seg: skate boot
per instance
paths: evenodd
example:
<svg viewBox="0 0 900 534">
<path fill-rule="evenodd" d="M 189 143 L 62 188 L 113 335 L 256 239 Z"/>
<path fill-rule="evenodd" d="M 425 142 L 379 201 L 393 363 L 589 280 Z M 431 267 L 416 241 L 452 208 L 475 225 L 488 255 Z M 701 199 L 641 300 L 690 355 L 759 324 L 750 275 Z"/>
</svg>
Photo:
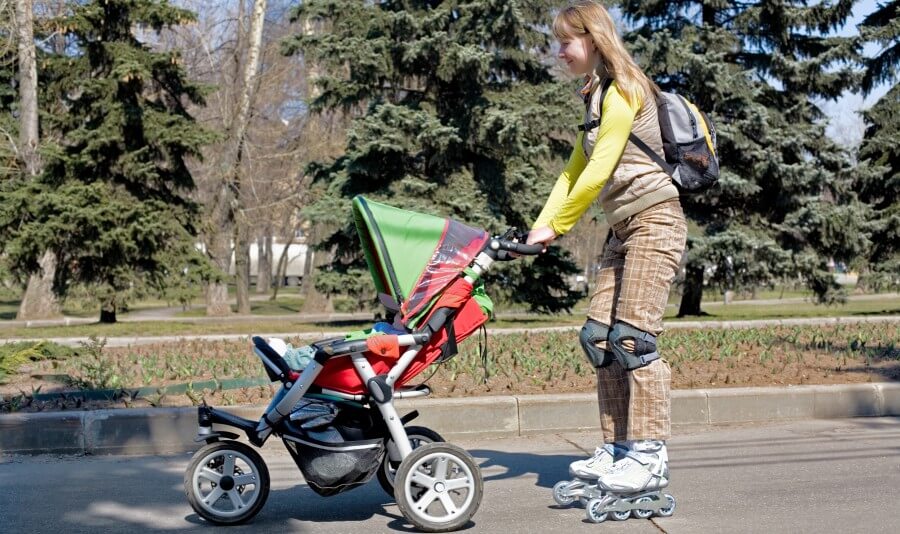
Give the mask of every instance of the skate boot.
<svg viewBox="0 0 900 534">
<path fill-rule="evenodd" d="M 579 499 L 586 503 L 590 498 L 602 496 L 596 487 L 596 482 L 599 477 L 605 474 L 614 464 L 615 460 L 624 457 L 628 450 L 617 444 L 606 444 L 596 448 L 593 456 L 587 459 L 573 462 L 569 467 L 569 473 L 572 479 L 567 481 L 561 481 L 554 486 L 553 492 L 554 500 L 561 505 L 567 505 Z"/>
<path fill-rule="evenodd" d="M 586 513 L 589 521 L 597 523 L 604 521 L 610 516 L 615 520 L 626 520 L 629 516 L 645 519 L 655 514 L 662 517 L 671 516 L 674 512 L 676 504 L 674 497 L 659 491 L 669 485 L 668 459 L 665 444 L 660 441 L 646 440 L 632 443 L 632 450 L 622 459 L 616 462 L 598 479 L 596 487 L 603 494 L 589 500 L 586 506 Z"/>
</svg>

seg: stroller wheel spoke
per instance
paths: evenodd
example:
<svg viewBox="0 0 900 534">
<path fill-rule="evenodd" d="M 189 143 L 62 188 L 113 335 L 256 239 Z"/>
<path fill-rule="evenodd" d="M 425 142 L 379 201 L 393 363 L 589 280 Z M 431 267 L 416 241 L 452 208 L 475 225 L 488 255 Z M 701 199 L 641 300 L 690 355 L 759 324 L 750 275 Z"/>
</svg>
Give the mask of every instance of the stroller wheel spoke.
<svg viewBox="0 0 900 534">
<path fill-rule="evenodd" d="M 220 482 L 222 475 L 219 473 L 207 467 L 205 467 L 197 474 L 201 477 L 217 484 Z"/>
<path fill-rule="evenodd" d="M 423 511 L 427 511 L 428 507 L 436 500 L 438 499 L 438 494 L 434 490 L 430 489 L 416 501 L 415 504 L 418 509 Z"/>
<path fill-rule="evenodd" d="M 235 458 L 233 454 L 227 454 L 224 459 L 223 474 L 226 475 L 233 475 L 235 467 Z"/>
<path fill-rule="evenodd" d="M 447 491 L 457 490 L 471 488 L 472 482 L 466 477 L 457 478 L 446 480 L 445 485 Z"/>
<path fill-rule="evenodd" d="M 211 506 L 215 504 L 224 493 L 221 487 L 217 487 L 207 495 L 204 499 L 205 503 Z"/>
<path fill-rule="evenodd" d="M 234 478 L 234 482 L 236 486 L 254 485 L 257 483 L 255 474 L 245 474 L 247 475 L 235 476 Z"/>
<path fill-rule="evenodd" d="M 425 474 L 420 471 L 416 471 L 412 473 L 410 480 L 415 483 L 421 486 L 428 488 L 432 488 L 437 480 Z"/>
<path fill-rule="evenodd" d="M 245 504 L 239 493 L 235 490 L 231 490 L 226 493 L 231 501 L 233 506 L 235 510 L 243 508 Z"/>
<path fill-rule="evenodd" d="M 455 515 L 459 510 L 457 506 L 452 499 L 447 493 L 441 493 L 439 496 L 441 503 L 445 510 L 448 515 Z"/>
<path fill-rule="evenodd" d="M 444 457 L 440 457 L 435 460 L 434 465 L 434 470 L 435 480 L 442 481 L 446 480 L 448 462 L 448 458 Z"/>
</svg>

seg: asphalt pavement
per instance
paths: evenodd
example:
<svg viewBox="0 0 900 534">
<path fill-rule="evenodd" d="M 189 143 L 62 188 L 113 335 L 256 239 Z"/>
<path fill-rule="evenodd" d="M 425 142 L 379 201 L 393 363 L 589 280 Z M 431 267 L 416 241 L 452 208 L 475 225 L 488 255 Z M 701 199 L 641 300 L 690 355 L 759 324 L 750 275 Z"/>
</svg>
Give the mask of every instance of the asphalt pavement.
<svg viewBox="0 0 900 534">
<path fill-rule="evenodd" d="M 744 425 L 680 432 L 669 443 L 672 484 L 669 489 L 679 503 L 673 517 L 588 524 L 581 506 L 558 507 L 551 498 L 551 487 L 566 474 L 568 463 L 592 451 L 598 438 L 597 433 L 567 433 L 488 440 L 455 441 L 479 460 L 485 481 L 485 497 L 466 533 L 596 532 L 695 533 L 737 532 L 900 532 L 897 492 L 900 487 L 900 418 L 859 418 L 835 420 L 810 420 L 770 425 Z M 7 533 L 181 532 L 344 533 L 410 531 L 394 502 L 376 482 L 331 498 L 320 497 L 309 489 L 280 443 L 273 441 L 262 450 L 273 479 L 268 503 L 249 525 L 226 528 L 206 525 L 186 503 L 181 480 L 190 455 L 165 456 L 39 457 L 0 456 L 0 531 Z"/>
</svg>

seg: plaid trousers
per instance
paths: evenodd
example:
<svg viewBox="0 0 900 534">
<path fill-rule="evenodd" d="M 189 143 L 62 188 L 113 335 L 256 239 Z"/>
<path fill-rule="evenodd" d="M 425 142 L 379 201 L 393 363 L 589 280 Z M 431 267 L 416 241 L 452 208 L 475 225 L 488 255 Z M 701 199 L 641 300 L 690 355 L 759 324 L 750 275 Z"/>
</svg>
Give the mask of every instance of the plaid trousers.
<svg viewBox="0 0 900 534">
<path fill-rule="evenodd" d="M 592 296 L 588 313 L 589 318 L 612 327 L 618 322 L 625 322 L 642 331 L 658 336 L 662 331 L 662 321 L 671 284 L 677 273 L 686 244 L 687 226 L 680 203 L 677 197 L 651 207 L 613 226 L 603 251 L 598 279 Z M 645 439 L 666 440 L 670 437 L 671 400 L 670 395 L 671 370 L 667 361 L 661 358 L 644 367 L 628 372 L 617 362 L 597 370 L 597 383 L 602 432 L 606 443 Z"/>
</svg>

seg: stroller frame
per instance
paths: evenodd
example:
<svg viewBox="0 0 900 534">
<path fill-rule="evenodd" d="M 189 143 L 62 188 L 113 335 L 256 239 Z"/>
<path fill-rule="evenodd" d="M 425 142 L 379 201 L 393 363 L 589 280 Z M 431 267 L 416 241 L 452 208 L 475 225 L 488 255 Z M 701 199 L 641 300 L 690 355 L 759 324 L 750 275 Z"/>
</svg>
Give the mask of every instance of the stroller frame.
<svg viewBox="0 0 900 534">
<path fill-rule="evenodd" d="M 258 421 L 246 419 L 224 410 L 202 404 L 198 409 L 198 433 L 195 441 L 207 443 L 206 447 L 196 452 L 185 476 L 185 490 L 193 508 L 206 519 L 218 524 L 233 524 L 245 522 L 257 514 L 268 496 L 268 473 L 263 461 L 253 449 L 237 441 L 238 435 L 212 425 L 240 430 L 255 447 L 262 447 L 273 434 L 285 440 L 303 443 L 307 438 L 289 423 L 291 412 L 300 400 L 313 392 L 376 406 L 384 423 L 387 460 L 398 464 L 393 492 L 402 513 L 419 530 L 434 532 L 456 530 L 468 522 L 479 506 L 483 490 L 482 476 L 474 459 L 461 448 L 445 443 L 439 435 L 427 429 L 419 429 L 417 442 L 432 441 L 414 449 L 405 425 L 419 414 L 414 411 L 401 418 L 393 403 L 394 399 L 424 397 L 432 393 L 427 386 L 396 387 L 398 380 L 433 336 L 453 320 L 457 309 L 439 307 L 415 333 L 397 335 L 397 344 L 405 350 L 387 374 L 376 375 L 365 354 L 368 348 L 366 340 L 331 339 L 314 343 L 315 355 L 308 365 L 299 373 L 291 369 L 285 360 L 260 337 L 253 337 L 254 351 L 263 363 L 270 378 L 283 384 Z M 196 490 L 198 473 L 206 467 L 217 451 L 221 452 L 233 468 L 235 456 L 255 468 L 260 479 L 251 482 L 236 471 L 212 476 L 219 495 L 232 490 L 243 482 L 257 485 L 260 493 L 254 501 L 246 505 L 234 503 L 235 512 L 222 515 L 212 514 L 210 506 Z M 534 255 L 543 251 L 543 245 L 527 245 L 492 237 L 471 262 L 463 279 L 472 284 L 498 260 L 504 261 L 514 258 L 509 252 Z M 367 390 L 366 394 L 355 395 L 316 386 L 315 381 L 329 361 L 336 358 L 349 358 Z M 458 510 L 444 496 L 456 486 L 468 490 L 466 500 Z M 416 504 L 430 496 L 440 503 L 446 513 L 440 517 Z M 446 478 L 448 464 L 469 479 Z"/>
</svg>

